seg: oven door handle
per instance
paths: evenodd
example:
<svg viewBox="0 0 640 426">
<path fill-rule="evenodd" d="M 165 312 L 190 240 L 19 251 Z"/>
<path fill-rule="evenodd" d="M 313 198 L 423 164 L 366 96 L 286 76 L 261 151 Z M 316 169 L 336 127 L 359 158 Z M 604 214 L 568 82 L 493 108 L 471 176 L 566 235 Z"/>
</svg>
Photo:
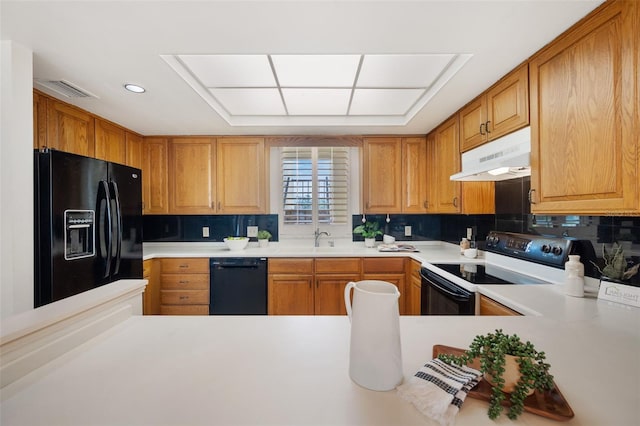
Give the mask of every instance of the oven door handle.
<svg viewBox="0 0 640 426">
<path fill-rule="evenodd" d="M 452 292 L 449 290 L 440 286 L 432 281 L 430 281 L 430 283 L 434 288 L 450 297 L 451 298 L 456 301 L 463 302 L 469 300 L 470 295 L 461 295 L 457 293 Z"/>
<path fill-rule="evenodd" d="M 468 300 L 473 294 L 461 288 L 461 292 L 455 292 L 445 287 L 437 282 L 440 277 L 430 276 L 421 271 L 421 278 L 428 283 L 426 284 L 433 286 L 437 290 L 445 294 L 450 297 L 455 301 L 464 302 Z"/>
</svg>

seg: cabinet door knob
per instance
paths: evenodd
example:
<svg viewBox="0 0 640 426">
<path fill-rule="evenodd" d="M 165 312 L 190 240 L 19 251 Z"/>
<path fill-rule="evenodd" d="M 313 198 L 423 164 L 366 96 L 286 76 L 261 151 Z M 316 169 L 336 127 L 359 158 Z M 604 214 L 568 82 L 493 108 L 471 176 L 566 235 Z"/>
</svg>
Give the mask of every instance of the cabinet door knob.
<svg viewBox="0 0 640 426">
<path fill-rule="evenodd" d="M 535 188 L 531 188 L 528 192 L 528 200 L 530 204 L 536 204 L 536 203 L 533 198 L 533 193 L 535 192 Z"/>
<path fill-rule="evenodd" d="M 487 124 L 485 123 L 481 123 L 479 129 L 479 131 L 481 135 L 485 135 L 487 133 L 483 132 L 483 127 Z"/>
<path fill-rule="evenodd" d="M 453 205 L 454 207 L 458 207 L 458 197 L 454 197 L 453 200 Z"/>
<path fill-rule="evenodd" d="M 487 134 L 490 133 L 492 132 L 489 129 L 489 125 L 491 122 L 492 121 L 487 121 L 485 125 L 485 130 Z"/>
</svg>

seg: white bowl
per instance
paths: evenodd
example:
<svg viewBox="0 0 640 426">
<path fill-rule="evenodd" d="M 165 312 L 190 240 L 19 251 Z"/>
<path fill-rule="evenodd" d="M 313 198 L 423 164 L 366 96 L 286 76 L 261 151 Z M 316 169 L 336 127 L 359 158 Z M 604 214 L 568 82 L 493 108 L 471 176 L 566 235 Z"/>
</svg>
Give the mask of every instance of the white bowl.
<svg viewBox="0 0 640 426">
<path fill-rule="evenodd" d="M 464 256 L 468 258 L 476 258 L 477 256 L 477 249 L 475 248 L 464 249 Z"/>
<path fill-rule="evenodd" d="M 247 245 L 249 241 L 249 237 L 231 237 L 229 238 L 225 238 L 224 241 L 229 249 L 229 250 L 233 251 L 237 251 L 244 250 Z"/>
</svg>

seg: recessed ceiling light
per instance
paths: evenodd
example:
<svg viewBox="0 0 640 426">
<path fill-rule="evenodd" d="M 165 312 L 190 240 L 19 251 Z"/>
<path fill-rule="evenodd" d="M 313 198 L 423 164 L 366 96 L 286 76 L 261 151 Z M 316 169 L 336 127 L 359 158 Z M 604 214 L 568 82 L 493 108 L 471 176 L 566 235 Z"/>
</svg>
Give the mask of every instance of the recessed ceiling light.
<svg viewBox="0 0 640 426">
<path fill-rule="evenodd" d="M 143 93 L 146 91 L 145 88 L 142 87 L 138 85 L 128 83 L 124 85 L 124 87 L 125 89 L 131 92 L 138 93 Z"/>
</svg>

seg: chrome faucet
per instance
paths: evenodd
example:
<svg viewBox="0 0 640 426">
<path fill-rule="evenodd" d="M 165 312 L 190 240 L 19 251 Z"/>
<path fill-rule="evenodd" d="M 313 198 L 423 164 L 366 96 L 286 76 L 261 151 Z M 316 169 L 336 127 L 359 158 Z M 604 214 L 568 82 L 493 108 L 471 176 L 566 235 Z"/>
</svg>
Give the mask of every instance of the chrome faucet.
<svg viewBox="0 0 640 426">
<path fill-rule="evenodd" d="M 332 235 L 329 233 L 324 231 L 320 231 L 319 228 L 317 228 L 314 233 L 315 240 L 314 247 L 319 247 L 319 240 L 320 236 L 324 235 L 328 236 Z"/>
</svg>

